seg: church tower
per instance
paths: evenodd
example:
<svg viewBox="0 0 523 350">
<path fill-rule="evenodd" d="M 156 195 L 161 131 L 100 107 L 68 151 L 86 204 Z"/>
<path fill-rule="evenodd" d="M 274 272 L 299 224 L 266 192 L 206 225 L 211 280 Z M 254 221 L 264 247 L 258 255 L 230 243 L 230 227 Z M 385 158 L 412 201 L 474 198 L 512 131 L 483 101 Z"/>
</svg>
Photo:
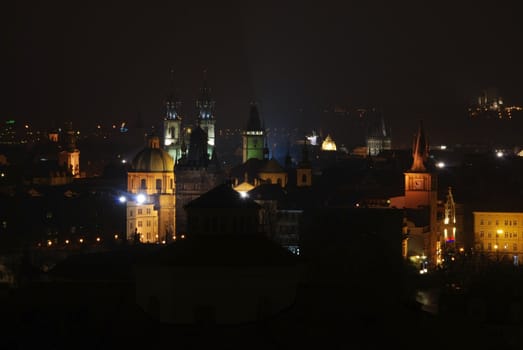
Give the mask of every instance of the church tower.
<svg viewBox="0 0 523 350">
<path fill-rule="evenodd" d="M 243 154 L 242 162 L 244 163 L 248 160 L 252 158 L 263 160 L 265 159 L 267 150 L 264 143 L 265 141 L 265 133 L 262 127 L 256 103 L 251 103 L 250 108 L 250 112 L 248 122 L 246 128 L 243 133 L 242 138 L 243 150 L 242 154 Z"/>
<path fill-rule="evenodd" d="M 405 208 L 413 209 L 426 210 L 428 215 L 429 232 L 426 232 L 424 247 L 425 253 L 432 265 L 436 263 L 437 240 L 437 236 L 436 232 L 437 228 L 437 176 L 427 169 L 428 152 L 429 146 L 423 128 L 421 120 L 418 130 L 414 137 L 412 151 L 413 162 L 410 170 L 404 173 L 405 177 Z"/>
<path fill-rule="evenodd" d="M 381 112 L 379 112 L 375 109 L 373 109 L 367 113 L 368 119 L 367 137 L 366 140 L 367 148 L 367 152 L 369 156 L 377 156 L 382 150 L 391 150 L 391 142 L 390 133 L 385 125 L 385 121 Z"/>
<path fill-rule="evenodd" d="M 201 90 L 200 97 L 196 101 L 196 106 L 198 110 L 197 123 L 205 132 L 207 135 L 207 152 L 209 159 L 212 156 L 215 145 L 215 119 L 214 114 L 215 102 L 211 98 L 210 94 L 210 90 L 207 85 L 207 73 L 208 72 L 204 71 L 204 77 L 203 86 Z"/>
<path fill-rule="evenodd" d="M 76 136 L 72 126 L 72 122 L 67 122 L 65 126 L 63 144 L 63 150 L 58 154 L 59 160 L 59 164 L 64 166 L 70 174 L 72 176 L 76 178 L 80 177 L 80 152 L 76 144 Z"/>
<path fill-rule="evenodd" d="M 173 159 L 175 163 L 181 158 L 181 148 L 183 141 L 182 118 L 180 114 L 180 110 L 181 102 L 176 97 L 174 93 L 174 72 L 171 70 L 171 93 L 167 98 L 165 105 L 164 130 L 164 148 Z"/>
</svg>

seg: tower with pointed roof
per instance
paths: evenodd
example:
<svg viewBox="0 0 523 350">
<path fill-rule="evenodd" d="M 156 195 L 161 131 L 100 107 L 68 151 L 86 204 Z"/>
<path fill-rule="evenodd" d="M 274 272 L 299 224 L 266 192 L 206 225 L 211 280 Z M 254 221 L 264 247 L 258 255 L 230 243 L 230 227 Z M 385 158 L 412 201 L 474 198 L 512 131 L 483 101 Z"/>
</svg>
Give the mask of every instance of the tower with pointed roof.
<svg viewBox="0 0 523 350">
<path fill-rule="evenodd" d="M 181 158 L 182 152 L 182 145 L 184 136 L 182 126 L 182 117 L 180 113 L 181 102 L 179 101 L 174 92 L 174 71 L 171 69 L 171 94 L 167 97 L 165 105 L 165 112 L 163 128 L 163 143 L 165 149 L 173 159 L 175 163 Z"/>
<path fill-rule="evenodd" d="M 204 130 L 207 135 L 207 152 L 209 159 L 213 152 L 215 145 L 215 119 L 214 115 L 215 103 L 212 99 L 210 93 L 210 89 L 207 85 L 207 73 L 205 69 L 204 71 L 203 88 L 202 86 L 199 98 L 196 101 L 196 107 L 198 111 L 197 124 Z"/>
<path fill-rule="evenodd" d="M 250 105 L 250 109 L 249 118 L 245 129 L 242 135 L 242 159 L 243 163 L 252 158 L 262 160 L 266 158 L 267 152 L 265 141 L 265 132 L 262 126 L 258 110 L 256 103 L 252 102 Z"/>
<path fill-rule="evenodd" d="M 422 121 L 420 121 L 418 130 L 414 137 L 412 151 L 413 162 L 409 170 L 404 173 L 405 177 L 405 208 L 412 209 L 418 209 L 427 213 L 427 221 L 428 229 L 424 234 L 424 253 L 428 258 L 430 264 L 436 264 L 437 236 L 436 232 L 437 218 L 437 176 L 428 169 L 427 165 L 429 145 L 423 127 Z"/>
</svg>

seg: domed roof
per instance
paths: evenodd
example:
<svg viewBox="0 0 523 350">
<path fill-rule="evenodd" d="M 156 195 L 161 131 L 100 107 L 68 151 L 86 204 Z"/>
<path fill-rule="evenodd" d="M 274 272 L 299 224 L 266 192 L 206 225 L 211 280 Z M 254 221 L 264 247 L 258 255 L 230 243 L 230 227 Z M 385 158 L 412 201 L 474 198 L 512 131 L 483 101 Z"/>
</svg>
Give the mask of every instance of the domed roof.
<svg viewBox="0 0 523 350">
<path fill-rule="evenodd" d="M 323 142 L 321 148 L 322 151 L 336 151 L 337 149 L 336 145 L 334 141 L 330 136 L 331 135 L 327 135 L 326 139 Z"/>
<path fill-rule="evenodd" d="M 159 147 L 159 137 L 153 136 L 149 138 L 147 147 L 141 150 L 134 158 L 132 162 L 132 170 L 140 172 L 167 172 L 174 171 L 174 160 L 168 153 Z"/>
<path fill-rule="evenodd" d="M 271 159 L 266 161 L 266 162 L 259 171 L 261 172 L 268 173 L 282 173 L 286 171 L 281 167 L 281 166 L 275 159 L 271 158 Z"/>
</svg>

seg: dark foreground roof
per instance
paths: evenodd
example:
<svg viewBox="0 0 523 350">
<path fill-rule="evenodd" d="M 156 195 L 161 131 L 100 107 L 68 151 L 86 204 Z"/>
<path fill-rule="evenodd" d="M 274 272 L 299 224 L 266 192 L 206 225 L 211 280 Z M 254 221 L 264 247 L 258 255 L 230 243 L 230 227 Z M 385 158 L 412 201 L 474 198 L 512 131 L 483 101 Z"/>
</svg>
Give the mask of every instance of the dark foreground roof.
<svg viewBox="0 0 523 350">
<path fill-rule="evenodd" d="M 194 266 L 285 266 L 295 265 L 298 261 L 298 258 L 285 248 L 282 247 L 275 242 L 261 235 L 241 235 L 227 234 L 219 235 L 197 235 L 180 240 L 163 247 L 162 249 L 140 260 L 139 264 Z"/>
</svg>

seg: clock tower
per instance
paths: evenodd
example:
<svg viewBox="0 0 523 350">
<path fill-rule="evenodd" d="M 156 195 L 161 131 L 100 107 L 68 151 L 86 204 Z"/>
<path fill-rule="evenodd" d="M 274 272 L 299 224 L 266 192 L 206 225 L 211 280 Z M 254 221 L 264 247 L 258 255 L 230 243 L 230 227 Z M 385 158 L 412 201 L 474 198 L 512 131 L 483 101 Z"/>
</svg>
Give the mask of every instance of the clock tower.
<svg viewBox="0 0 523 350">
<path fill-rule="evenodd" d="M 409 171 L 405 172 L 405 208 L 418 210 L 425 213 L 425 216 L 428 222 L 425 223 L 422 235 L 423 239 L 423 252 L 426 256 L 430 265 L 435 266 L 436 260 L 437 245 L 436 232 L 437 206 L 437 176 L 426 169 L 425 163 L 428 158 L 428 144 L 423 129 L 422 122 L 420 122 L 418 131 L 415 135 L 412 150 L 413 163 Z"/>
<path fill-rule="evenodd" d="M 414 139 L 412 152 L 413 162 L 411 168 L 405 173 L 405 207 L 415 209 L 421 207 L 431 206 L 433 204 L 435 205 L 437 201 L 437 185 L 436 176 L 428 171 L 425 165 L 425 163 L 428 158 L 428 144 L 426 140 L 421 122 L 417 133 Z"/>
</svg>

